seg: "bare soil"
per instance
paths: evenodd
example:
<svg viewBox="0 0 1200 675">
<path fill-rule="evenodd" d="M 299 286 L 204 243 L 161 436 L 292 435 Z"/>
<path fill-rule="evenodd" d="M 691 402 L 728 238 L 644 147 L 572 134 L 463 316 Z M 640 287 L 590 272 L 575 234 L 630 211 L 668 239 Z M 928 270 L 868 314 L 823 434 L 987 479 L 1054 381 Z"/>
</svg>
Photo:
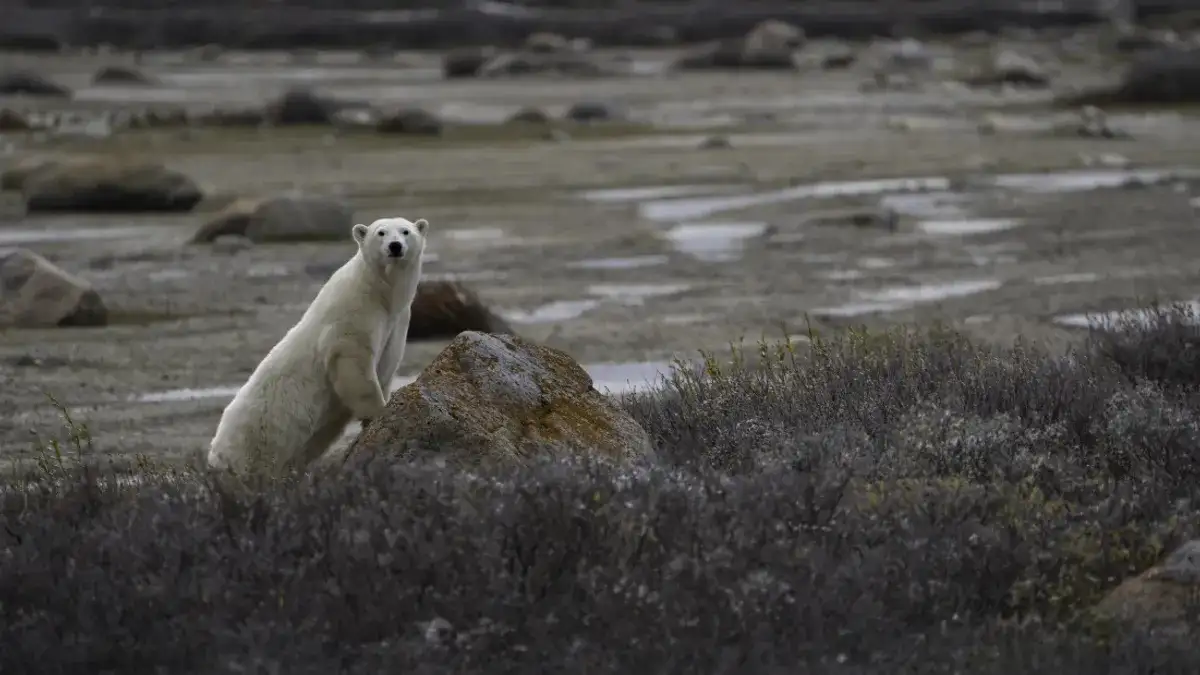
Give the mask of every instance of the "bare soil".
<svg viewBox="0 0 1200 675">
<path fill-rule="evenodd" d="M 876 62 L 870 50 L 848 71 L 633 76 L 600 80 L 440 81 L 430 56 L 401 54 L 391 65 L 358 63 L 355 55 L 320 55 L 325 64 L 299 64 L 281 54 L 227 54 L 221 64 L 195 64 L 175 54 L 147 54 L 142 66 L 163 80 L 161 87 L 87 87 L 96 58 L 11 57 L 80 89 L 69 104 L 0 100 L 0 104 L 89 113 L 123 107 L 171 104 L 205 107 L 261 102 L 294 82 L 308 82 L 329 93 L 391 105 L 421 105 L 457 122 L 493 123 L 528 105 L 557 114 L 578 101 L 603 101 L 627 112 L 626 122 L 589 128 L 563 127 L 569 138 L 495 126 L 458 128 L 439 141 L 319 129 L 137 131 L 95 140 L 63 135 L 8 136 L 6 162 L 34 152 L 114 152 L 161 160 L 197 179 L 213 197 L 187 216 L 10 216 L 0 222 L 0 246 L 27 246 L 94 284 L 114 314 L 110 327 L 0 332 L 0 447 L 9 459 L 29 454 L 35 439 L 62 433 L 52 395 L 89 427 L 98 451 L 177 458 L 205 447 L 227 397 L 144 403 L 137 396 L 173 390 L 237 386 L 301 313 L 329 273 L 354 252 L 350 243 L 257 245 L 240 250 L 184 243 L 209 213 L 231 196 L 293 190 L 344 195 L 363 221 L 390 214 L 428 218 L 433 226 L 429 275 L 458 277 L 513 320 L 520 333 L 571 353 L 583 364 L 657 361 L 725 347 L 731 341 L 901 323 L 949 322 L 986 339 L 1008 341 L 1020 334 L 1060 349 L 1080 333 L 1053 320 L 1061 315 L 1143 306 L 1148 299 L 1187 300 L 1200 296 L 1195 180 L 1177 174 L 1112 189 L 1069 190 L 1058 177 L 1006 188 L 991 177 L 1014 173 L 1079 171 L 1096 162 L 1148 169 L 1200 167 L 1200 118 L 1178 110 L 1110 116 L 1111 125 L 1130 130 L 1130 140 L 1086 138 L 1051 130 L 1052 121 L 1071 118 L 1048 105 L 1052 93 L 972 92 L 950 81 L 979 55 L 979 48 L 946 43 L 933 47 L 950 65 L 920 76 L 916 91 L 861 92 Z M 871 192 L 852 196 L 785 198 L 672 218 L 670 207 L 647 198 L 599 202 L 584 195 L 589 190 L 695 185 L 699 197 L 763 194 L 815 183 L 899 177 L 943 177 L 951 181 L 932 196 Z M 1055 61 L 1060 81 L 1079 86 L 1111 73 L 1111 60 L 1032 40 L 1015 46 Z M 815 211 L 882 205 L 901 211 L 897 229 L 809 222 Z M 445 344 L 413 343 L 401 371 L 416 374 Z M 999 110 L 1023 123 L 981 134 L 978 124 Z M 705 226 L 673 243 L 669 232 L 683 222 Z M 724 134 L 732 147 L 702 149 L 705 137 Z M 722 247 L 708 236 L 724 230 L 744 237 Z M 666 51 L 632 54 L 636 62 L 664 62 Z M 579 261 L 626 258 L 598 268 L 574 265 Z M 549 320 L 530 322 L 528 314 L 549 305 Z M 981 219 L 1014 219 L 1011 227 L 979 225 Z M 709 243 L 707 254 L 682 249 Z"/>
</svg>

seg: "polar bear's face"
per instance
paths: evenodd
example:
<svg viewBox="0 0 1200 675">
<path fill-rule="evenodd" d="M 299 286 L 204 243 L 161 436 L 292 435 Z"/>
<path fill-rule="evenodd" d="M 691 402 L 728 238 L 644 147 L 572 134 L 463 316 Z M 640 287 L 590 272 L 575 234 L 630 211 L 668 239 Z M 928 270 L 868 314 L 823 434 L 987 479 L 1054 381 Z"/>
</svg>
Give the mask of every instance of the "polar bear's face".
<svg viewBox="0 0 1200 675">
<path fill-rule="evenodd" d="M 384 264 L 415 260 L 423 253 L 428 223 L 424 218 L 413 222 L 401 217 L 377 219 L 371 225 L 355 224 L 352 230 L 352 234 L 364 258 L 369 261 Z"/>
</svg>

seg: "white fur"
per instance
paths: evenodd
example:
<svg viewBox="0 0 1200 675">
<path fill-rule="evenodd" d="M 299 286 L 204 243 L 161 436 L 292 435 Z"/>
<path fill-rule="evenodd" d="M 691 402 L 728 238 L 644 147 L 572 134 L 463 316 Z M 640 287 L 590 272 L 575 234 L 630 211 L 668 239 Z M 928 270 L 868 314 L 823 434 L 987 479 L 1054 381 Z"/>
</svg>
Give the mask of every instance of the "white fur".
<svg viewBox="0 0 1200 675">
<path fill-rule="evenodd" d="M 390 394 L 390 384 L 404 355 L 413 302 L 420 276 L 428 224 L 423 218 L 414 222 L 398 217 L 377 220 L 370 225 L 356 224 L 351 231 L 359 251 L 330 277 L 296 325 L 272 348 L 224 411 L 209 449 L 208 462 L 212 468 L 274 473 L 305 466 L 320 457 L 343 432 L 350 420 L 372 418 L 382 414 Z M 401 258 L 389 255 L 389 246 L 398 243 L 403 250 Z"/>
</svg>

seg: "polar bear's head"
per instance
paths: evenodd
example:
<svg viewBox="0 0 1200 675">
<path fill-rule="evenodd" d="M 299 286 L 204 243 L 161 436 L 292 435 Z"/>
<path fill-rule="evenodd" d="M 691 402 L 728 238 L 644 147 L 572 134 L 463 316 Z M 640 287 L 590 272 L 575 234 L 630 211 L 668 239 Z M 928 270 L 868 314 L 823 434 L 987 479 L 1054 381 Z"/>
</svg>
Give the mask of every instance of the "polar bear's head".
<svg viewBox="0 0 1200 675">
<path fill-rule="evenodd" d="M 419 259 L 424 249 L 428 223 L 425 219 L 419 219 L 414 222 L 401 217 L 378 219 L 369 225 L 357 224 L 352 227 L 352 235 L 365 259 L 369 262 L 381 264 L 404 263 Z"/>
</svg>

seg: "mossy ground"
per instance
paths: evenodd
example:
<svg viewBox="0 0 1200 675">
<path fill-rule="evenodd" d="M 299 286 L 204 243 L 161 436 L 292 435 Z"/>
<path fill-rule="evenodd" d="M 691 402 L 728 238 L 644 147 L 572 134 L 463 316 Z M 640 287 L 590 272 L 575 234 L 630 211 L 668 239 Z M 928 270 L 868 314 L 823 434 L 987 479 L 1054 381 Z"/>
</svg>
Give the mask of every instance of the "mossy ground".
<svg viewBox="0 0 1200 675">
<path fill-rule="evenodd" d="M 681 365 L 660 389 L 620 401 L 652 435 L 661 458 L 621 468 L 565 459 L 462 471 L 419 459 L 258 485 L 255 494 L 231 493 L 198 471 L 141 461 L 119 471 L 139 484 L 119 484 L 88 459 L 88 430 L 64 408 L 64 438 L 44 443 L 43 460 L 9 483 L 5 496 L 0 601 L 9 620 L 0 627 L 0 666 L 13 672 L 75 673 L 81 662 L 104 671 L 282 669 L 292 673 L 341 672 L 516 673 L 545 668 L 589 672 L 734 672 L 1185 673 L 1200 666 L 1193 646 L 1089 621 L 1089 609 L 1107 592 L 1200 531 L 1195 505 L 1200 464 L 1200 417 L 1195 350 L 1200 334 L 1194 313 L 1179 307 L 1100 333 L 1065 358 L 1022 346 L 984 348 L 946 329 L 812 336 L 809 350 L 763 343 L 756 358 L 710 356 L 702 368 Z"/>
</svg>

